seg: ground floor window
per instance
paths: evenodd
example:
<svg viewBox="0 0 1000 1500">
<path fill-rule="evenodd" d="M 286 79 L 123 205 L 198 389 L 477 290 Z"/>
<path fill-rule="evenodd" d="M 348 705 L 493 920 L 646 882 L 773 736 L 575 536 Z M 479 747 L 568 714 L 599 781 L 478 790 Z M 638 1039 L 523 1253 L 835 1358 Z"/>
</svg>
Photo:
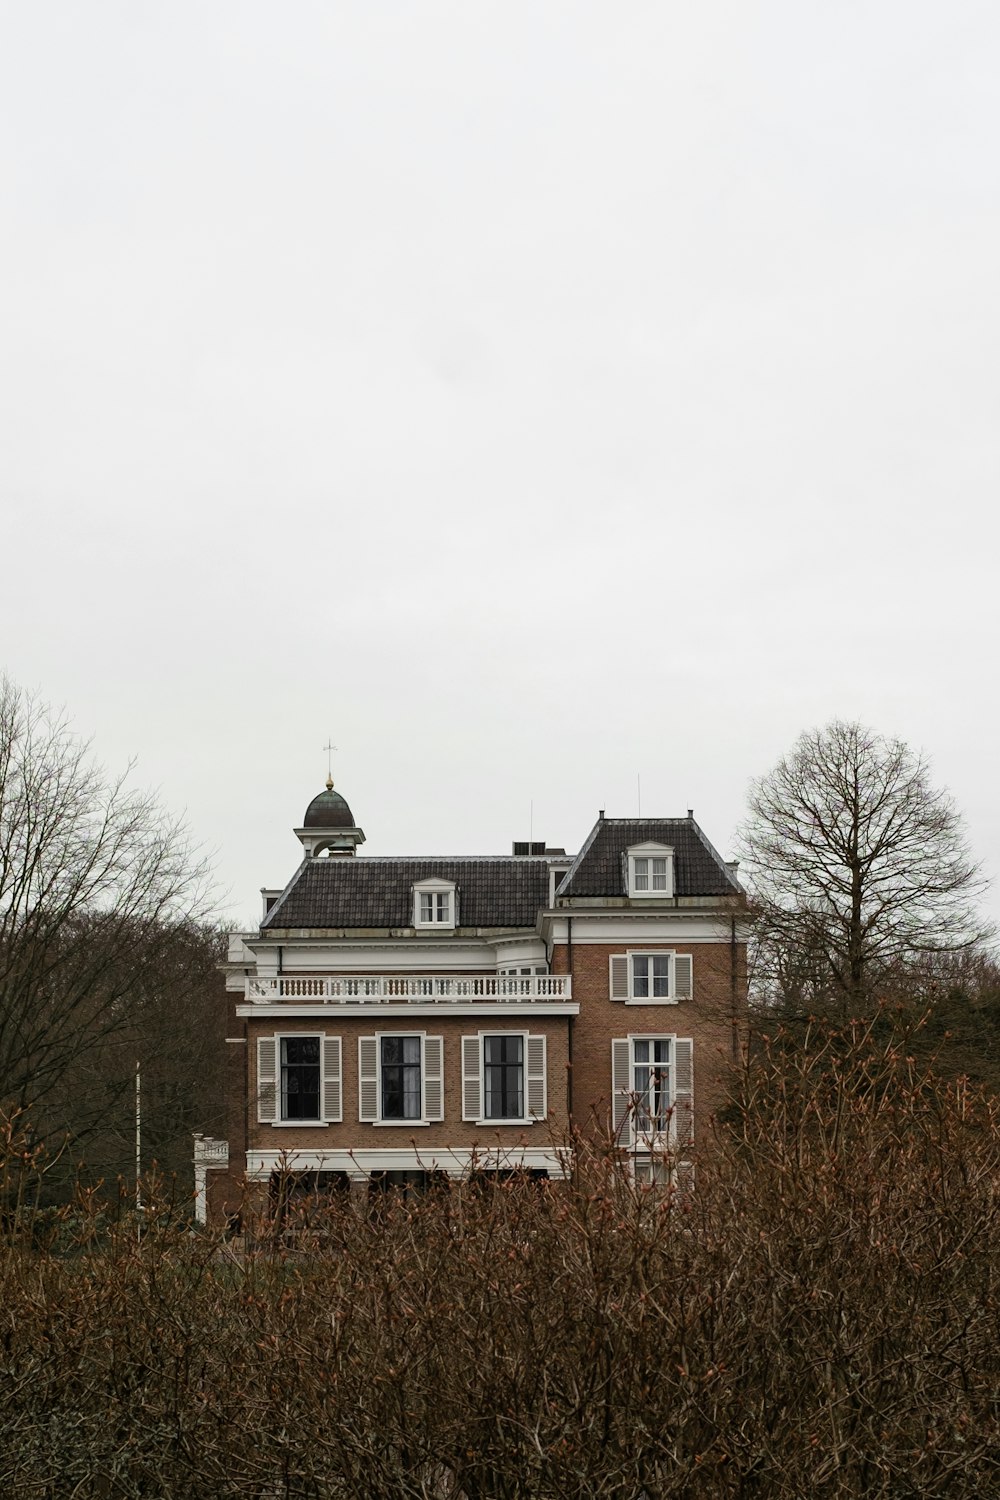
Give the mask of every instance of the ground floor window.
<svg viewBox="0 0 1000 1500">
<path fill-rule="evenodd" d="M 317 1213 L 321 1216 L 335 1204 L 346 1199 L 350 1186 L 349 1175 L 343 1171 L 307 1170 L 307 1171 L 272 1171 L 269 1183 L 269 1196 L 271 1212 L 276 1223 L 290 1228 L 305 1226 Z"/>
<path fill-rule="evenodd" d="M 667 1162 L 661 1157 L 650 1156 L 644 1157 L 638 1156 L 633 1159 L 634 1178 L 637 1183 L 645 1185 L 666 1186 L 670 1184 L 671 1178 L 671 1169 Z"/>
<path fill-rule="evenodd" d="M 634 1038 L 633 1043 L 633 1089 L 635 1097 L 635 1128 L 640 1134 L 655 1135 L 664 1133 L 668 1130 L 672 1101 L 671 1078 L 671 1039 L 666 1037 L 656 1038 Z"/>
<path fill-rule="evenodd" d="M 368 1183 L 369 1202 L 375 1211 L 388 1206 L 389 1202 L 416 1198 L 435 1190 L 446 1189 L 449 1183 L 448 1175 L 438 1170 L 413 1169 L 380 1170 L 371 1173 Z"/>
</svg>

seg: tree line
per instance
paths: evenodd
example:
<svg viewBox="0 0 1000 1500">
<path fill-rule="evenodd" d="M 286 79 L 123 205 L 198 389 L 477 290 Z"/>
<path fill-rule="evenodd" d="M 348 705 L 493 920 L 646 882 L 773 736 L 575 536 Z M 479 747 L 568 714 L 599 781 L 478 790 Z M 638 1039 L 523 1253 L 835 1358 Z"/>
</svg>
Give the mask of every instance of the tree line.
<svg viewBox="0 0 1000 1500">
<path fill-rule="evenodd" d="M 64 1170 L 49 1169 L 47 1191 L 65 1191 L 80 1178 L 110 1181 L 135 1171 L 135 1068 L 143 1075 L 145 1162 L 190 1175 L 191 1132 L 221 1123 L 217 1071 L 225 1020 L 218 1002 L 220 935 L 213 913 L 210 871 L 181 822 L 166 812 L 153 795 L 132 788 L 130 774 L 110 776 L 62 717 L 6 679 L 0 681 L 0 1111 L 9 1119 L 17 1117 L 29 1145 L 41 1143 Z"/>
</svg>

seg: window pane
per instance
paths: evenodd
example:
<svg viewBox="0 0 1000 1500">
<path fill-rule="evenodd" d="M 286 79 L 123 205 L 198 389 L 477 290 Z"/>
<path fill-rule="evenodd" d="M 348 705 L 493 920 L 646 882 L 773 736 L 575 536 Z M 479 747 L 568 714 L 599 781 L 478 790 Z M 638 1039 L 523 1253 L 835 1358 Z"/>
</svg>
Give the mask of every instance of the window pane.
<svg viewBox="0 0 1000 1500">
<path fill-rule="evenodd" d="M 632 962 L 633 966 L 633 996 L 639 998 L 649 997 L 649 957 L 641 956 L 633 956 Z"/>
<path fill-rule="evenodd" d="M 634 881 L 636 890 L 644 890 L 648 889 L 648 869 L 649 861 L 645 858 L 636 858 L 634 861 Z"/>
<path fill-rule="evenodd" d="M 420 922 L 429 922 L 433 920 L 433 914 L 432 895 L 425 893 L 421 893 L 420 898 Z"/>
<path fill-rule="evenodd" d="M 653 988 L 652 992 L 654 997 L 665 998 L 669 995 L 669 976 L 670 960 L 669 955 L 656 955 L 651 960 L 653 975 Z"/>
<path fill-rule="evenodd" d="M 490 1119 L 524 1119 L 524 1105 L 523 1036 L 507 1034 L 484 1038 L 485 1118 Z"/>
<path fill-rule="evenodd" d="M 669 1063 L 670 1041 L 664 1037 L 633 1041 L 633 1088 L 636 1096 L 635 1121 L 638 1131 L 647 1134 L 658 1134 L 666 1131 L 669 1123 L 671 1099 Z"/>
<path fill-rule="evenodd" d="M 667 882 L 666 878 L 667 866 L 667 862 L 665 858 L 656 858 L 652 860 L 653 874 L 653 880 L 652 885 L 654 890 L 665 890 Z"/>
<path fill-rule="evenodd" d="M 281 1038 L 281 1118 L 287 1120 L 317 1120 L 320 1115 L 320 1042 L 318 1036 Z"/>
<path fill-rule="evenodd" d="M 381 1077 L 382 1119 L 421 1119 L 421 1039 L 417 1037 L 382 1037 L 381 1042 Z"/>
</svg>

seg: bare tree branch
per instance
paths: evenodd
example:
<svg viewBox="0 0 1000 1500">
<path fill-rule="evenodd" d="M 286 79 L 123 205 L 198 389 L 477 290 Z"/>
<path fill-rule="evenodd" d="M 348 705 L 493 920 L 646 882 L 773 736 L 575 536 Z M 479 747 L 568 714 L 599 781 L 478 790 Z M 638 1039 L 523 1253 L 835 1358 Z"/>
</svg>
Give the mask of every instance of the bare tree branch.
<svg viewBox="0 0 1000 1500">
<path fill-rule="evenodd" d="M 209 871 L 181 823 L 166 813 L 151 795 L 130 788 L 127 775 L 110 779 L 61 717 L 4 678 L 0 680 L 0 1106 L 52 1116 L 55 1101 L 71 1070 L 108 1035 L 128 1025 L 137 997 L 149 990 L 172 936 L 206 917 L 209 907 Z"/>
</svg>

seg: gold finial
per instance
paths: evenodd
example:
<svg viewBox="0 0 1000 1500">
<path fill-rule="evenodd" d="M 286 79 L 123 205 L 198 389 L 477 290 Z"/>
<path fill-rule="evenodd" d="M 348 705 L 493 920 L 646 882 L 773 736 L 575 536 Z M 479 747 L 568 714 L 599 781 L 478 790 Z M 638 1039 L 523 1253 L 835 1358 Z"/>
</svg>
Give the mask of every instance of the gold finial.
<svg viewBox="0 0 1000 1500">
<path fill-rule="evenodd" d="M 325 784 L 328 791 L 333 790 L 334 786 L 334 782 L 331 774 L 328 773 Z"/>
</svg>

